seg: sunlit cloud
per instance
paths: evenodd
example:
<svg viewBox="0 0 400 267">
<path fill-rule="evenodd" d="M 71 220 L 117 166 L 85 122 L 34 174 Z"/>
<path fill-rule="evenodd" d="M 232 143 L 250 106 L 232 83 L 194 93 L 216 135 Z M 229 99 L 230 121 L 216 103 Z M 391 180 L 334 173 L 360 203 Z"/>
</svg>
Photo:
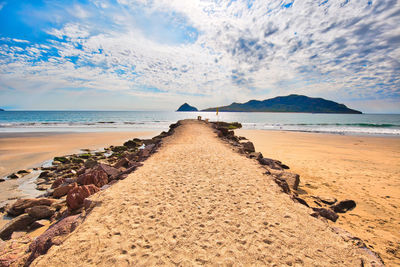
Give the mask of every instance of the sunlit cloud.
<svg viewBox="0 0 400 267">
<path fill-rule="evenodd" d="M 135 109 L 151 106 L 150 102 L 158 97 L 164 101 L 157 101 L 159 109 L 175 109 L 177 104 L 184 100 L 203 108 L 235 101 L 242 102 L 252 99 L 260 99 L 293 93 L 324 97 L 344 103 L 351 103 L 367 112 L 372 100 L 384 108 L 380 103 L 400 101 L 400 33 L 399 26 L 400 6 L 396 0 L 373 1 L 197 1 L 160 0 L 156 1 L 134 0 L 102 1 L 94 0 L 88 3 L 45 2 L 37 6 L 30 6 L 32 17 L 26 16 L 27 5 L 14 6 L 16 14 L 25 14 L 24 18 L 8 18 L 22 21 L 29 28 L 19 34 L 0 31 L 0 95 L 7 91 L 7 97 L 22 91 L 53 92 L 59 90 L 98 91 L 111 96 L 117 92 L 133 100 L 142 99 Z M 40 26 L 32 26 L 30 20 L 41 20 Z M 97 107 L 101 109 L 106 100 L 100 100 Z M 41 17 L 46 11 L 52 14 Z M 0 13 L 7 11 L 5 6 Z"/>
</svg>

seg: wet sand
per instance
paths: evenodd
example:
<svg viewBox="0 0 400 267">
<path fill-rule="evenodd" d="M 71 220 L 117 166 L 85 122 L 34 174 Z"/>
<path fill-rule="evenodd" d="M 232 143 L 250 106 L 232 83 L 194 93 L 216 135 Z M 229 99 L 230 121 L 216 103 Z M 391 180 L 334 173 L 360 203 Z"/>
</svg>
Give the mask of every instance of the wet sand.
<svg viewBox="0 0 400 267">
<path fill-rule="evenodd" d="M 157 134 L 157 132 L 97 132 L 95 133 L 12 133 L 0 133 L 0 177 L 4 176 L 22 169 L 32 168 L 45 161 L 52 159 L 56 156 L 60 156 L 79 152 L 82 149 L 98 149 L 113 145 L 119 145 L 128 140 L 137 137 L 151 137 Z"/>
<path fill-rule="evenodd" d="M 14 133 L 16 134 L 4 133 L 0 134 L 0 178 L 22 169 L 27 169 L 36 167 L 45 161 L 51 160 L 56 156 L 61 156 L 80 152 L 80 149 L 99 149 L 113 145 L 121 145 L 126 141 L 133 138 L 150 138 L 157 134 L 157 132 L 102 132 L 100 133 Z M 21 197 L 32 197 L 41 192 L 31 189 L 36 186 L 29 179 L 31 175 L 19 179 L 9 180 L 0 183 L 0 204 L 2 205 L 14 199 Z M 5 223 L 4 220 L 0 220 L 0 226 Z M 20 190 L 21 186 L 26 190 Z"/>
<path fill-rule="evenodd" d="M 51 247 L 47 254 L 36 259 L 31 266 L 158 266 L 162 265 L 195 266 L 201 265 L 230 266 L 359 266 L 364 262 L 367 267 L 365 251 L 344 240 L 338 235 L 323 221 L 310 216 L 310 209 L 291 200 L 257 162 L 233 151 L 232 147 L 219 139 L 209 126 L 195 121 L 185 121 L 182 126 L 176 128 L 174 134 L 164 139 L 161 148 L 136 171 L 108 189 L 90 197 L 96 205 L 83 222 L 61 245 Z"/>
<path fill-rule="evenodd" d="M 256 150 L 262 152 L 264 156 L 277 159 L 290 166 L 292 171 L 299 174 L 301 179 L 299 194 L 309 202 L 313 202 L 311 195 L 331 196 L 339 200 L 352 199 L 356 201 L 357 205 L 355 209 L 344 214 L 340 214 L 339 220 L 331 225 L 338 225 L 364 240 L 368 245 L 381 255 L 387 266 L 400 266 L 400 138 L 380 137 L 348 136 L 325 134 L 253 130 L 235 130 L 237 135 L 244 136 L 254 142 Z"/>
</svg>

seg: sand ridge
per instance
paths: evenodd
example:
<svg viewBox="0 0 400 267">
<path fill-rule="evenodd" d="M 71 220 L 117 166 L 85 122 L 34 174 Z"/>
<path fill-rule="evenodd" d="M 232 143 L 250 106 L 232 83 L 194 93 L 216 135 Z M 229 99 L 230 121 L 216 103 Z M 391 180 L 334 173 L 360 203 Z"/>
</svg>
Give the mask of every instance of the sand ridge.
<svg viewBox="0 0 400 267">
<path fill-rule="evenodd" d="M 160 151 L 147 160 L 144 165 L 126 179 L 115 184 L 111 188 L 91 197 L 98 204 L 86 218 L 84 222 L 73 232 L 61 246 L 53 246 L 46 255 L 40 257 L 33 262 L 32 266 L 118 266 L 181 265 L 185 266 L 202 265 L 257 265 L 280 266 L 284 265 L 297 266 L 360 266 L 362 255 L 359 249 L 346 242 L 331 230 L 326 223 L 309 215 L 310 210 L 300 204 L 294 202 L 275 184 L 270 176 L 264 174 L 265 170 L 254 161 L 233 152 L 232 148 L 217 138 L 212 129 L 204 124 L 193 121 L 184 121 L 174 134 L 164 140 Z"/>
</svg>

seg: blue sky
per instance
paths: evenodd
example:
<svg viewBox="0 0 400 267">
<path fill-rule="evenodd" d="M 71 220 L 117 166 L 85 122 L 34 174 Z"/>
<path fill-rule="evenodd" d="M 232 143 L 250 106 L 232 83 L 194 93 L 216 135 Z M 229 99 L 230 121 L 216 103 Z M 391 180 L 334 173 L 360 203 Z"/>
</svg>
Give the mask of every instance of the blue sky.
<svg viewBox="0 0 400 267">
<path fill-rule="evenodd" d="M 36 0 L 0 0 L 0 108 L 16 109 L 174 110 L 184 101 L 201 108 L 295 93 L 327 98 L 366 112 L 400 112 L 400 3 L 396 0 L 305 0 L 277 1 L 253 0 L 237 1 L 125 0 L 88 0 L 84 1 Z"/>
</svg>

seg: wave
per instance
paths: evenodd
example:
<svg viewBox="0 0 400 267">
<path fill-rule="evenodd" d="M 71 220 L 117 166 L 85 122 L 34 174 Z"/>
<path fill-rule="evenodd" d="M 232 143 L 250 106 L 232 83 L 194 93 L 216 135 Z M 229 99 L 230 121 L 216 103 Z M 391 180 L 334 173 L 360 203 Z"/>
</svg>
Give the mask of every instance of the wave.
<svg viewBox="0 0 400 267">
<path fill-rule="evenodd" d="M 110 120 L 86 121 L 70 121 L 56 122 L 52 121 L 38 122 L 4 122 L 0 123 L 0 132 L 10 132 L 57 131 L 92 131 L 147 130 L 152 130 L 159 131 L 168 129 L 168 126 L 176 121 L 161 120 L 157 119 L 153 120 L 149 120 L 125 121 Z M 400 136 L 400 124 L 394 123 L 366 123 L 362 122 L 350 123 L 290 123 L 253 122 L 242 123 L 244 129 L 280 130 L 287 131 L 310 132 L 344 134 L 383 135 Z"/>
<path fill-rule="evenodd" d="M 400 127 L 400 124 L 389 124 L 369 123 L 300 123 L 298 124 L 284 124 L 287 125 L 291 125 L 310 126 L 347 126 L 366 127 L 387 128 L 398 127 Z"/>
</svg>

